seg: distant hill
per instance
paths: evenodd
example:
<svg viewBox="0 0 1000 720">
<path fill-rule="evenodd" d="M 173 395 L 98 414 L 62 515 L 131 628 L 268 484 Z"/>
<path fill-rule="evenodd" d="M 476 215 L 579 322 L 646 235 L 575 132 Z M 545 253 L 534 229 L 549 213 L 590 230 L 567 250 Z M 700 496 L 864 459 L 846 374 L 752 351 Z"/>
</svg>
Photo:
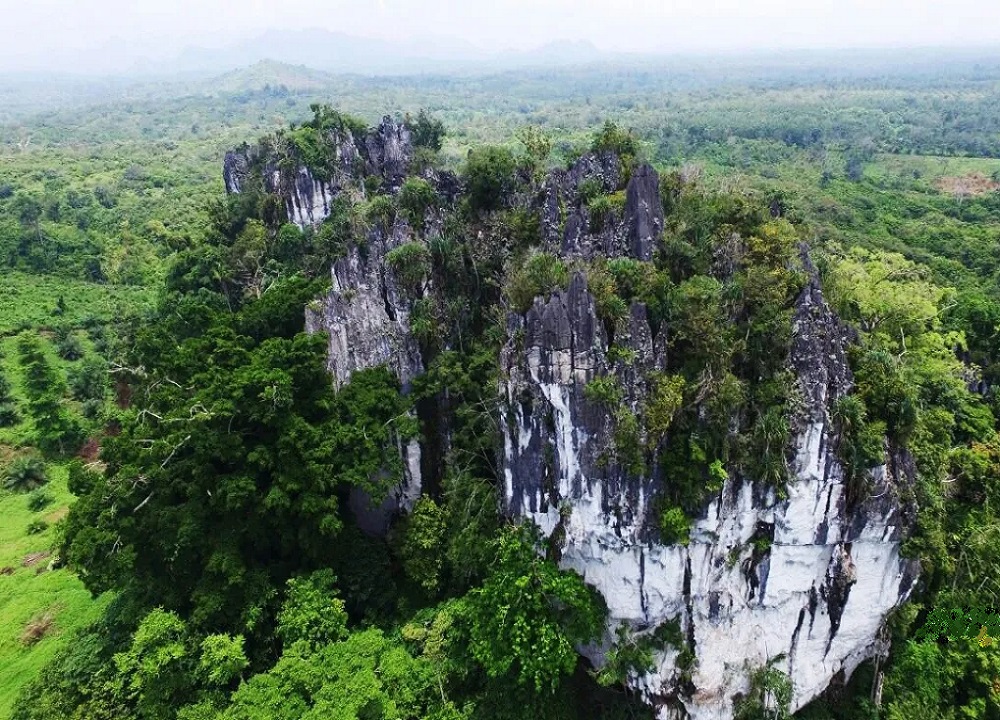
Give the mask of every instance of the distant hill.
<svg viewBox="0 0 1000 720">
<path fill-rule="evenodd" d="M 197 84 L 197 89 L 217 93 L 234 93 L 263 90 L 268 87 L 274 88 L 284 87 L 293 92 L 304 92 L 329 88 L 335 83 L 336 77 L 330 73 L 301 65 L 295 65 L 270 59 L 255 62 L 249 66 L 227 71 Z"/>
<path fill-rule="evenodd" d="M 331 72 L 369 75 L 478 72 L 536 65 L 561 65 L 594 62 L 602 57 L 601 51 L 588 41 L 557 41 L 526 51 L 494 52 L 484 50 L 466 41 L 451 37 L 429 37 L 395 41 L 360 37 L 321 29 L 299 31 L 270 30 L 258 36 L 215 49 L 190 47 L 169 63 L 139 63 L 137 70 L 159 73 L 216 73 L 247 66 L 266 60 L 315 68 Z"/>
</svg>

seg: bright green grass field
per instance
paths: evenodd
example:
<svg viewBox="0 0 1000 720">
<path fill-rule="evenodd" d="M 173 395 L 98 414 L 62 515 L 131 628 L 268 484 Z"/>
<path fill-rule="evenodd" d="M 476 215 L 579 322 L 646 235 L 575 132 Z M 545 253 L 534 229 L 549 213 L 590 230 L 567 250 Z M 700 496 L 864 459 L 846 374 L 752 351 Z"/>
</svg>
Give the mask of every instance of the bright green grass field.
<svg viewBox="0 0 1000 720">
<path fill-rule="evenodd" d="M 13 575 L 0 574 L 0 720 L 9 719 L 21 687 L 36 676 L 40 670 L 72 637 L 75 631 L 97 619 L 107 599 L 94 600 L 76 576 L 67 569 L 48 570 L 51 556 L 29 567 L 23 567 L 24 558 L 32 553 L 49 552 L 56 539 L 56 521 L 64 515 L 73 498 L 66 487 L 67 473 L 65 466 L 50 464 L 47 491 L 55 500 L 39 512 L 28 510 L 28 495 L 0 490 L 0 569 L 13 568 Z M 14 284 L 8 283 L 9 274 L 0 278 L 0 308 L 6 309 L 2 303 L 14 293 L 22 293 L 16 310 L 21 320 L 13 319 L 5 312 L 0 312 L 0 370 L 11 383 L 14 395 L 23 406 L 23 380 L 17 359 L 16 341 L 13 336 L 2 336 L 20 323 L 41 315 L 53 296 L 45 294 L 56 289 L 75 292 L 66 296 L 67 312 L 62 319 L 72 322 L 77 318 L 69 317 L 80 300 L 91 301 L 89 312 L 103 312 L 103 300 L 113 296 L 103 287 L 14 274 Z M 31 447 L 33 432 L 30 420 L 22 411 L 22 422 L 11 428 L 0 428 L 0 472 L 10 457 Z M 44 614 L 52 615 L 53 623 L 48 633 L 37 643 L 27 646 L 20 641 L 26 625 Z M 74 364 L 58 359 L 50 342 L 45 345 L 52 364 L 64 372 Z M 27 534 L 28 524 L 37 519 L 45 520 L 50 526 L 43 532 L 32 535 Z M 91 345 L 80 333 L 87 349 Z"/>
<path fill-rule="evenodd" d="M 26 494 L 0 491 L 0 568 L 14 567 L 13 575 L 0 575 L 0 719 L 9 718 L 20 687 L 37 675 L 43 665 L 72 638 L 75 631 L 96 619 L 106 603 L 106 598 L 94 600 L 78 578 L 67 569 L 48 570 L 50 557 L 33 566 L 23 568 L 22 561 L 31 553 L 50 551 L 56 534 L 55 521 L 64 514 L 73 498 L 66 486 L 67 472 L 64 467 L 50 466 L 50 482 L 46 487 L 56 501 L 36 514 L 28 510 Z M 51 630 L 38 642 L 30 646 L 22 644 L 21 637 L 26 625 L 34 619 L 47 613 L 54 618 Z M 40 534 L 27 535 L 28 523 L 40 518 L 49 522 L 49 528 Z"/>
<path fill-rule="evenodd" d="M 50 327 L 59 324 L 76 325 L 90 317 L 107 320 L 120 316 L 125 309 L 135 311 L 151 306 L 155 292 L 143 287 L 106 285 L 50 276 L 33 275 L 4 269 L 0 275 L 0 335 L 8 335 L 26 328 Z M 60 296 L 64 299 L 66 310 L 64 315 L 58 317 L 52 313 Z"/>
</svg>

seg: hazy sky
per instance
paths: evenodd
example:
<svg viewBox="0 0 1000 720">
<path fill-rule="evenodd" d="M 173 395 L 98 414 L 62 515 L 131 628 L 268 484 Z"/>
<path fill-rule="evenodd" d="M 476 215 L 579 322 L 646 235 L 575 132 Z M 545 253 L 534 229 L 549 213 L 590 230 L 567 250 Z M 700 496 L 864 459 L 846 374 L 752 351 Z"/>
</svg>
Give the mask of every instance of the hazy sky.
<svg viewBox="0 0 1000 720">
<path fill-rule="evenodd" d="M 106 52 L 139 56 L 169 56 L 187 45 L 220 46 L 270 28 L 321 28 L 372 37 L 455 36 L 485 47 L 524 48 L 557 39 L 586 39 L 605 50 L 685 52 L 701 50 L 863 46 L 1000 44 L 1000 2 L 996 0 L 223 0 L 0 0 L 4 29 L 0 37 L 0 70 L 19 69 L 72 56 L 73 50 L 101 48 Z"/>
</svg>

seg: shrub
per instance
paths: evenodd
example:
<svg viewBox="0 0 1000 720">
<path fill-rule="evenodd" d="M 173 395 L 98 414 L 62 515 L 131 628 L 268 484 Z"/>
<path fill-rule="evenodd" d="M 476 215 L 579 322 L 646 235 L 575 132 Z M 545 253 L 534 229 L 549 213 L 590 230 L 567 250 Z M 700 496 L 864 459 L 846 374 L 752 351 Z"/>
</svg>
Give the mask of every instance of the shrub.
<svg viewBox="0 0 1000 720">
<path fill-rule="evenodd" d="M 782 491 L 788 479 L 789 471 L 786 456 L 786 450 L 790 437 L 790 425 L 783 406 L 772 406 L 759 416 L 751 433 L 750 442 L 752 450 L 750 460 L 751 472 L 756 479 Z"/>
<path fill-rule="evenodd" d="M 41 459 L 33 456 L 21 456 L 12 461 L 7 467 L 4 473 L 4 485 L 6 489 L 22 492 L 32 491 L 45 485 L 48 481 L 46 465 Z"/>
<path fill-rule="evenodd" d="M 20 422 L 20 417 L 16 407 L 12 402 L 0 402 L 0 428 L 14 426 Z"/>
<path fill-rule="evenodd" d="M 671 545 L 677 544 L 687 546 L 690 540 L 691 521 L 680 507 L 669 507 L 660 514 L 660 526 L 661 536 L 664 544 Z"/>
<path fill-rule="evenodd" d="M 628 301 L 635 299 L 646 302 L 651 291 L 657 279 L 655 267 L 651 264 L 630 258 L 613 258 L 607 261 L 607 270 L 613 278 L 618 293 Z"/>
<path fill-rule="evenodd" d="M 488 146 L 470 151 L 464 171 L 470 202 L 474 209 L 489 211 L 498 209 L 504 205 L 506 196 L 514 190 L 514 176 L 517 162 L 509 149 L 500 147 Z"/>
<path fill-rule="evenodd" d="M 400 190 L 398 198 L 399 205 L 411 226 L 420 233 L 424 231 L 426 214 L 429 209 L 437 205 L 438 199 L 437 193 L 429 183 L 421 178 L 410 178 L 405 181 Z"/>
<path fill-rule="evenodd" d="M 54 496 L 44 489 L 40 488 L 33 491 L 29 494 L 27 504 L 29 511 L 34 512 L 38 512 L 46 508 L 54 502 Z"/>
<path fill-rule="evenodd" d="M 386 226 L 390 225 L 394 220 L 396 213 L 396 206 L 392 197 L 385 195 L 375 195 L 369 202 L 365 212 L 365 216 L 370 223 L 375 224 L 377 223 Z"/>
<path fill-rule="evenodd" d="M 603 231 L 612 212 L 613 208 L 607 196 L 601 195 L 594 199 L 588 203 L 589 221 L 591 231 L 595 233 L 599 233 Z"/>
<path fill-rule="evenodd" d="M 520 269 L 512 275 L 508 288 L 508 296 L 512 306 L 517 312 L 525 313 L 531 306 L 535 297 L 549 294 L 560 288 L 565 289 L 569 283 L 569 271 L 565 263 L 559 258 L 549 253 L 535 253 L 531 255 Z"/>
<path fill-rule="evenodd" d="M 431 268 L 431 257 L 430 252 L 426 246 L 418 242 L 412 242 L 400 246 L 388 252 L 385 257 L 386 263 L 393 271 L 408 292 L 418 295 Z"/>
<path fill-rule="evenodd" d="M 40 534 L 49 528 L 48 523 L 41 519 L 37 519 L 30 522 L 27 527 L 26 531 L 28 535 Z"/>
<path fill-rule="evenodd" d="M 589 292 L 594 296 L 596 308 L 599 317 L 607 324 L 614 325 L 628 317 L 629 307 L 625 300 L 618 294 L 614 278 L 608 270 L 607 263 L 602 260 L 598 260 L 587 269 L 587 284 Z"/>
<path fill-rule="evenodd" d="M 597 683 L 604 688 L 627 683 L 629 678 L 651 672 L 655 669 L 653 650 L 654 639 L 650 636 L 637 637 L 630 634 L 627 623 L 623 623 L 616 629 L 616 641 L 607 655 L 604 667 L 594 675 Z"/>
<path fill-rule="evenodd" d="M 589 206 L 598 198 L 603 195 L 603 184 L 599 178 L 593 177 L 588 177 L 579 184 L 578 189 L 579 197 L 582 203 Z"/>
<path fill-rule="evenodd" d="M 376 175 L 367 175 L 363 182 L 366 197 L 373 197 L 377 195 L 383 183 L 383 179 L 380 175 L 374 174 Z"/>
<path fill-rule="evenodd" d="M 620 405 L 615 412 L 615 426 L 613 436 L 616 459 L 619 464 L 631 474 L 638 475 L 645 473 L 646 465 L 641 442 L 641 430 L 637 416 L 627 405 Z"/>
<path fill-rule="evenodd" d="M 749 693 L 738 702 L 735 708 L 734 720 L 784 720 L 792 716 L 789 707 L 792 696 L 792 685 L 787 675 L 775 668 L 769 667 L 757 668 L 751 675 Z"/>
<path fill-rule="evenodd" d="M 81 364 L 70 373 L 69 385 L 73 396 L 79 401 L 94 400 L 103 400 L 107 392 L 109 375 L 107 365 L 100 357 L 93 355 L 84 360 Z"/>
<path fill-rule="evenodd" d="M 105 406 L 103 400 L 91 399 L 83 401 L 81 408 L 81 413 L 83 417 L 89 420 L 94 420 L 98 418 Z"/>
</svg>

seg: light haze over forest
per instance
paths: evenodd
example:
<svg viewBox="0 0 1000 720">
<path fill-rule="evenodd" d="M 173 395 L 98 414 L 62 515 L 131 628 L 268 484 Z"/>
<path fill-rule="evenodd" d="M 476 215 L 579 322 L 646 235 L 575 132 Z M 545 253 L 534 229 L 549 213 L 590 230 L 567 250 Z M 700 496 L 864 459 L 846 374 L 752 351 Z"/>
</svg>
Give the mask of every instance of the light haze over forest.
<svg viewBox="0 0 1000 720">
<path fill-rule="evenodd" d="M 202 71 L 279 55 L 303 32 L 300 48 L 336 46 L 356 63 L 341 61 L 340 55 L 308 64 L 352 71 L 393 71 L 393 66 L 361 62 L 397 46 L 400 56 L 432 60 L 421 69 L 450 69 L 452 65 L 477 61 L 515 62 L 519 54 L 558 42 L 537 55 L 537 61 L 597 59 L 599 53 L 675 53 L 918 46 L 962 48 L 1000 45 L 1000 4 L 986 0 L 891 0 L 875 3 L 864 0 L 601 0 L 497 0 L 490 2 L 447 0 L 287 0 L 279 4 L 257 0 L 236 3 L 224 0 L 36 0 L 30 3 L 2 0 L 6 31 L 0 51 L 0 72 L 62 72 L 123 75 L 138 72 Z M 359 43 L 343 35 L 380 41 Z M 301 61 L 286 51 L 281 60 Z"/>
</svg>

